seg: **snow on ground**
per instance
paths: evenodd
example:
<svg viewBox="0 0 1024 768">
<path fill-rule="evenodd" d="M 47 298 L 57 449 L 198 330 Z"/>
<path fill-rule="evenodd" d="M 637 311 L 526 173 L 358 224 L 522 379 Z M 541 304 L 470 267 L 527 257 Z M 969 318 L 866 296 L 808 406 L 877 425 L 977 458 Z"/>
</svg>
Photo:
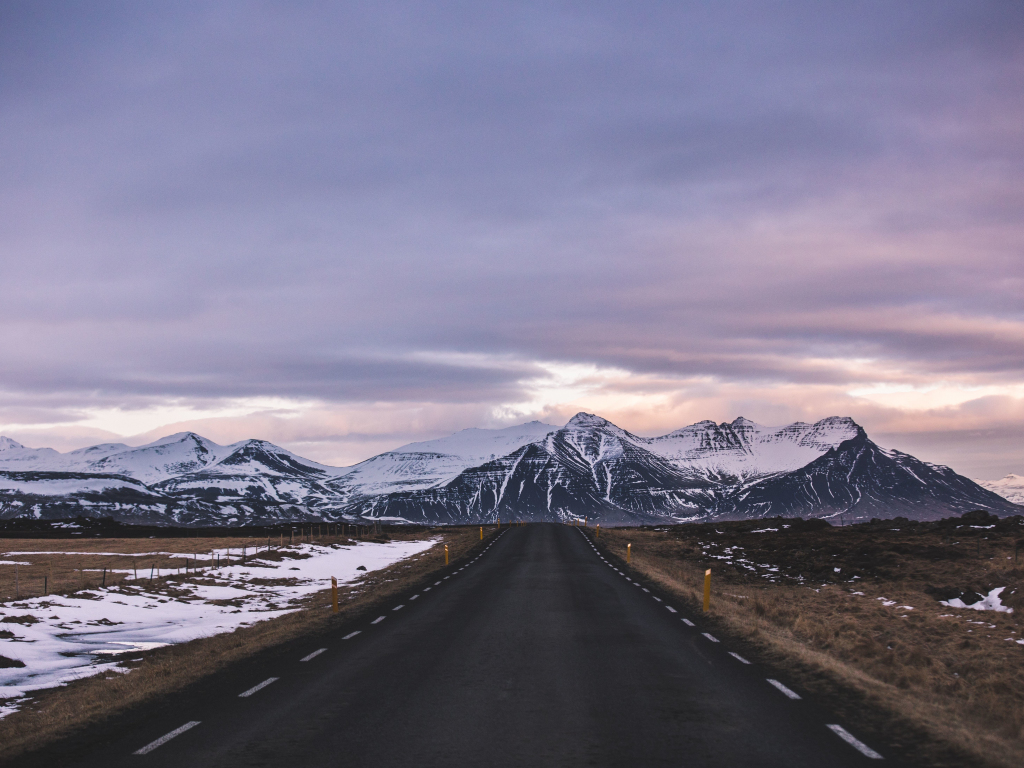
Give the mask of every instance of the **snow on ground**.
<svg viewBox="0 0 1024 768">
<path fill-rule="evenodd" d="M 984 610 L 1012 613 L 1013 609 L 1002 604 L 1000 596 L 1002 592 L 1007 588 L 1000 587 L 992 590 L 981 600 L 972 604 L 966 604 L 959 598 L 946 601 L 940 601 L 940 604 L 953 608 L 963 609 Z"/>
<path fill-rule="evenodd" d="M 73 595 L 40 597 L 0 605 L 0 630 L 6 630 L 0 642 L 0 655 L 24 663 L 24 667 L 0 668 L 0 701 L 14 699 L 0 704 L 0 718 L 17 709 L 17 699 L 35 690 L 59 686 L 72 680 L 119 668 L 120 661 L 108 660 L 112 656 L 145 650 L 234 630 L 240 626 L 274 618 L 298 609 L 297 600 L 329 587 L 332 575 L 341 583 L 351 582 L 365 572 L 356 569 L 377 570 L 432 547 L 436 540 L 382 543 L 362 542 L 354 546 L 299 545 L 271 552 L 284 555 L 279 562 L 253 555 L 245 565 L 234 564 L 203 571 L 183 582 L 150 582 L 145 577 L 106 589 L 84 590 Z"/>
</svg>

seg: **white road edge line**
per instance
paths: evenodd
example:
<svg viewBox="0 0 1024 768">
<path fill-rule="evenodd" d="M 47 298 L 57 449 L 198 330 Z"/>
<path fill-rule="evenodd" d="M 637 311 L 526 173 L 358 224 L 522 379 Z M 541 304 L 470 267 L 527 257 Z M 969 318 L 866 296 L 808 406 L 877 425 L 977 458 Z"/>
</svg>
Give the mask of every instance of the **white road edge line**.
<svg viewBox="0 0 1024 768">
<path fill-rule="evenodd" d="M 742 663 L 746 665 L 752 664 L 747 660 L 738 654 L 734 652 L 729 652 L 729 655 L 733 657 Z"/>
<path fill-rule="evenodd" d="M 684 618 L 682 620 L 687 626 L 694 627 L 695 625 L 693 622 L 688 619 Z"/>
<path fill-rule="evenodd" d="M 800 700 L 801 696 L 777 680 L 768 678 L 767 681 L 790 699 L 795 700 Z"/>
<path fill-rule="evenodd" d="M 344 640 L 348 640 L 352 638 L 361 633 L 362 632 L 357 630 L 357 631 L 352 632 L 342 638 Z"/>
<path fill-rule="evenodd" d="M 372 625 L 375 625 L 382 621 L 387 617 L 385 616 L 379 616 L 379 617 L 371 622 Z"/>
<path fill-rule="evenodd" d="M 709 633 L 702 633 L 704 637 L 708 639 L 710 641 L 716 643 L 720 642 L 719 640 Z"/>
<path fill-rule="evenodd" d="M 321 648 L 300 659 L 301 662 L 307 662 L 311 660 L 329 649 L 326 648 Z"/>
<path fill-rule="evenodd" d="M 275 677 L 271 677 L 250 689 L 238 695 L 241 698 L 248 697 L 268 686 L 280 678 Z"/>
<path fill-rule="evenodd" d="M 830 729 L 845 741 L 870 759 L 884 759 L 883 756 L 872 749 L 856 738 L 840 725 L 836 724 L 828 724 L 826 727 Z"/>
<path fill-rule="evenodd" d="M 200 724 L 200 721 L 191 721 L 168 733 L 134 752 L 135 755 L 145 755 L 177 736 Z"/>
</svg>

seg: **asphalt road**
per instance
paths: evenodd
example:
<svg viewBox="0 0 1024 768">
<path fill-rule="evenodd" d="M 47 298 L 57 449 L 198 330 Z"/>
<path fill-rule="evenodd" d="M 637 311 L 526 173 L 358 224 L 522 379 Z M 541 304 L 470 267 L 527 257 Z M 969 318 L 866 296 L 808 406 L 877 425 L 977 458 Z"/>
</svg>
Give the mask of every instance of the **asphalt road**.
<svg viewBox="0 0 1024 768">
<path fill-rule="evenodd" d="M 297 766 L 423 767 L 484 766 L 815 766 L 879 765 L 828 727 L 844 725 L 807 698 L 795 699 L 769 681 L 771 672 L 731 654 L 728 641 L 704 634 L 699 618 L 659 598 L 606 562 L 577 528 L 540 524 L 508 529 L 465 566 L 453 566 L 447 578 L 379 612 L 385 618 L 287 647 L 235 666 L 167 700 L 34 759 L 52 766 Z"/>
</svg>

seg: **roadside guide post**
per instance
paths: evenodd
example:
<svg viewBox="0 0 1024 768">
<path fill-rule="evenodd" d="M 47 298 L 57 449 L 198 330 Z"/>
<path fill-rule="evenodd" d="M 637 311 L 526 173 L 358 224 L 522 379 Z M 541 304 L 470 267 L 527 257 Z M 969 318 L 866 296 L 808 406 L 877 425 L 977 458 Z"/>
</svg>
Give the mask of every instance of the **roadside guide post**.
<svg viewBox="0 0 1024 768">
<path fill-rule="evenodd" d="M 332 588 L 332 610 L 335 614 L 339 612 L 338 601 L 338 592 L 337 581 L 336 577 L 331 576 Z"/>
<path fill-rule="evenodd" d="M 481 525 L 480 527 L 480 539 L 482 542 L 483 538 L 483 530 Z"/>
<path fill-rule="evenodd" d="M 445 557 L 445 565 L 447 566 L 449 563 L 449 554 L 448 545 L 446 544 L 444 545 Z"/>
<path fill-rule="evenodd" d="M 596 538 L 599 538 L 600 532 L 600 526 L 599 522 L 596 526 Z"/>
<path fill-rule="evenodd" d="M 703 611 L 708 613 L 710 606 L 711 573 L 711 569 L 707 569 L 705 573 L 704 588 L 704 592 Z"/>
<path fill-rule="evenodd" d="M 627 563 L 628 565 L 631 561 L 631 543 L 630 543 L 628 544 L 627 545 Z"/>
</svg>

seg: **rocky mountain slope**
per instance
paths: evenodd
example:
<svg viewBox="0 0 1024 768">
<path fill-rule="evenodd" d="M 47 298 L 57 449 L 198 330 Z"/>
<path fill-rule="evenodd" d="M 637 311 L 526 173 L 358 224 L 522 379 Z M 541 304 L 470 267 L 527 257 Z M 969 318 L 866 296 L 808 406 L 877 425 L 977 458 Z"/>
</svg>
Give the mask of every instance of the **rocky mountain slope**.
<svg viewBox="0 0 1024 768">
<path fill-rule="evenodd" d="M 30 449 L 0 437 L 0 518 L 27 516 L 45 518 L 106 515 L 128 522 L 191 524 L 236 524 L 293 519 L 343 519 L 374 518 L 427 523 L 470 523 L 503 520 L 561 520 L 582 516 L 611 523 L 758 518 L 780 515 L 843 518 L 845 522 L 901 516 L 928 520 L 977 508 L 1006 516 L 1024 511 L 997 494 L 950 470 L 875 445 L 852 419 L 836 417 L 775 428 L 763 427 L 741 417 L 730 423 L 701 422 L 660 437 L 640 438 L 595 415 L 580 413 L 561 428 L 536 421 L 501 430 L 465 430 L 450 437 L 407 445 L 344 469 L 317 464 L 264 441 L 252 440 L 223 447 L 192 433 L 177 434 L 138 448 L 112 443 L 63 454 L 48 449 Z"/>
</svg>

